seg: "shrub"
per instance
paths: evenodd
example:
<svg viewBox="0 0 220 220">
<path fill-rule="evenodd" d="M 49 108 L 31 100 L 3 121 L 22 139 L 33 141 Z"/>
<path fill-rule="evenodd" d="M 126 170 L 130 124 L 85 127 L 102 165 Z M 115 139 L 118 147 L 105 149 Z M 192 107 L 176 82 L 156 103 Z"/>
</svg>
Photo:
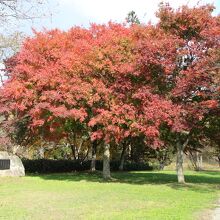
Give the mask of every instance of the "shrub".
<svg viewBox="0 0 220 220">
<path fill-rule="evenodd" d="M 78 160 L 59 160 L 41 159 L 33 160 L 23 159 L 22 161 L 24 165 L 26 172 L 31 173 L 56 173 L 69 172 L 82 171 L 86 171 L 90 169 L 90 167 L 91 161 L 89 160 L 82 162 Z M 131 171 L 152 170 L 152 167 L 145 163 L 126 162 L 124 165 L 124 170 L 127 171 Z M 111 161 L 110 165 L 112 171 L 118 171 L 119 166 L 120 162 L 118 161 Z M 102 161 L 98 160 L 96 162 L 96 169 L 98 170 L 102 170 Z"/>
</svg>

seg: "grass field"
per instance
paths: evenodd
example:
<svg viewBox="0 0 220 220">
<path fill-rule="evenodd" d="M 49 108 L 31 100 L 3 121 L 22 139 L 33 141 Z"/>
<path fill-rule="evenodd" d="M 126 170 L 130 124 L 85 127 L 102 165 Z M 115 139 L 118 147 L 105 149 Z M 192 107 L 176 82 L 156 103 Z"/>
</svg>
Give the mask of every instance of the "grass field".
<svg viewBox="0 0 220 220">
<path fill-rule="evenodd" d="M 85 219 L 134 219 L 165 220 L 169 219 L 176 220 L 186 220 L 198 218 L 202 210 L 213 207 L 213 202 L 218 198 L 220 190 L 220 172 L 186 172 L 186 179 L 188 183 L 184 186 L 176 185 L 176 174 L 172 171 L 165 171 L 161 172 L 135 172 L 113 173 L 114 180 L 111 182 L 103 182 L 100 174 L 77 173 L 69 174 L 31 175 L 21 178 L 0 178 L 0 219 L 13 219 L 17 220 L 24 219 Z"/>
</svg>

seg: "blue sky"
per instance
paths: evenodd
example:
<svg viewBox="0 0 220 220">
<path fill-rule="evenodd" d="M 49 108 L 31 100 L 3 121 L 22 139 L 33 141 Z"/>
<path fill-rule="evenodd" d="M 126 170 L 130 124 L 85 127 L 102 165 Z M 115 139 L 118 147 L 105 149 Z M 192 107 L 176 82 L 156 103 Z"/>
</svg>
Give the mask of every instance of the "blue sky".
<svg viewBox="0 0 220 220">
<path fill-rule="evenodd" d="M 129 11 L 134 10 L 137 14 L 141 22 L 154 21 L 156 19 L 154 14 L 161 0 L 49 0 L 49 6 L 52 16 L 48 14 L 47 18 L 41 19 L 32 23 L 28 23 L 24 24 L 22 29 L 29 35 L 32 27 L 38 30 L 42 30 L 43 28 L 50 29 L 57 28 L 61 29 L 66 30 L 75 25 L 80 26 L 88 27 L 90 23 L 105 23 L 110 20 L 119 22 L 123 22 L 126 16 Z M 176 8 L 181 5 L 186 3 L 191 6 L 197 4 L 198 0 L 167 0 L 170 4 L 172 6 Z M 199 0 L 200 4 L 208 3 L 212 3 L 216 6 L 215 15 L 220 13 L 220 0 Z"/>
</svg>

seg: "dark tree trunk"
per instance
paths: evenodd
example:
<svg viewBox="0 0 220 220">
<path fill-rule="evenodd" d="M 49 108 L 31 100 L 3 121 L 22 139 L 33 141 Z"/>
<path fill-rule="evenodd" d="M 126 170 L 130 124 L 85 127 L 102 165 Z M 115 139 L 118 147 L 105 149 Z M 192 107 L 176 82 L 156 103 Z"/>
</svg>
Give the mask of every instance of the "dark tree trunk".
<svg viewBox="0 0 220 220">
<path fill-rule="evenodd" d="M 72 150 L 72 154 L 74 158 L 75 161 L 76 159 L 76 150 L 74 145 L 72 144 L 70 144 L 71 150 Z"/>
<path fill-rule="evenodd" d="M 81 160 L 81 162 L 83 162 L 87 159 L 88 160 L 89 151 L 90 149 L 88 147 L 86 154 Z"/>
<path fill-rule="evenodd" d="M 177 145 L 177 154 L 176 167 L 177 173 L 178 183 L 185 183 L 185 181 L 183 169 L 183 154 L 184 154 L 183 150 L 183 146 L 178 140 Z"/>
<path fill-rule="evenodd" d="M 103 161 L 103 178 L 107 180 L 107 179 L 111 179 L 110 168 L 110 146 L 109 144 L 105 144 L 104 146 Z"/>
<path fill-rule="evenodd" d="M 92 156 L 90 169 L 92 172 L 96 171 L 96 158 L 97 144 L 97 140 L 96 140 L 92 142 Z"/>
<path fill-rule="evenodd" d="M 123 148 L 121 153 L 120 162 L 119 170 L 122 171 L 124 170 L 124 165 L 126 153 L 127 145 L 126 147 L 126 143 L 127 142 L 123 143 Z"/>
</svg>

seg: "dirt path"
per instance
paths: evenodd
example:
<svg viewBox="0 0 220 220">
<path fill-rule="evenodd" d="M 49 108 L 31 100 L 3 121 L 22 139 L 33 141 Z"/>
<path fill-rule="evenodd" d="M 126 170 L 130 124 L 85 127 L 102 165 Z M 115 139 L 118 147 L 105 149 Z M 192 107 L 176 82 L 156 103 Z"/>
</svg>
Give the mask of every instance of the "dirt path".
<svg viewBox="0 0 220 220">
<path fill-rule="evenodd" d="M 217 204 L 217 207 L 214 209 L 213 216 L 212 220 L 220 220 L 220 199 Z"/>
</svg>

